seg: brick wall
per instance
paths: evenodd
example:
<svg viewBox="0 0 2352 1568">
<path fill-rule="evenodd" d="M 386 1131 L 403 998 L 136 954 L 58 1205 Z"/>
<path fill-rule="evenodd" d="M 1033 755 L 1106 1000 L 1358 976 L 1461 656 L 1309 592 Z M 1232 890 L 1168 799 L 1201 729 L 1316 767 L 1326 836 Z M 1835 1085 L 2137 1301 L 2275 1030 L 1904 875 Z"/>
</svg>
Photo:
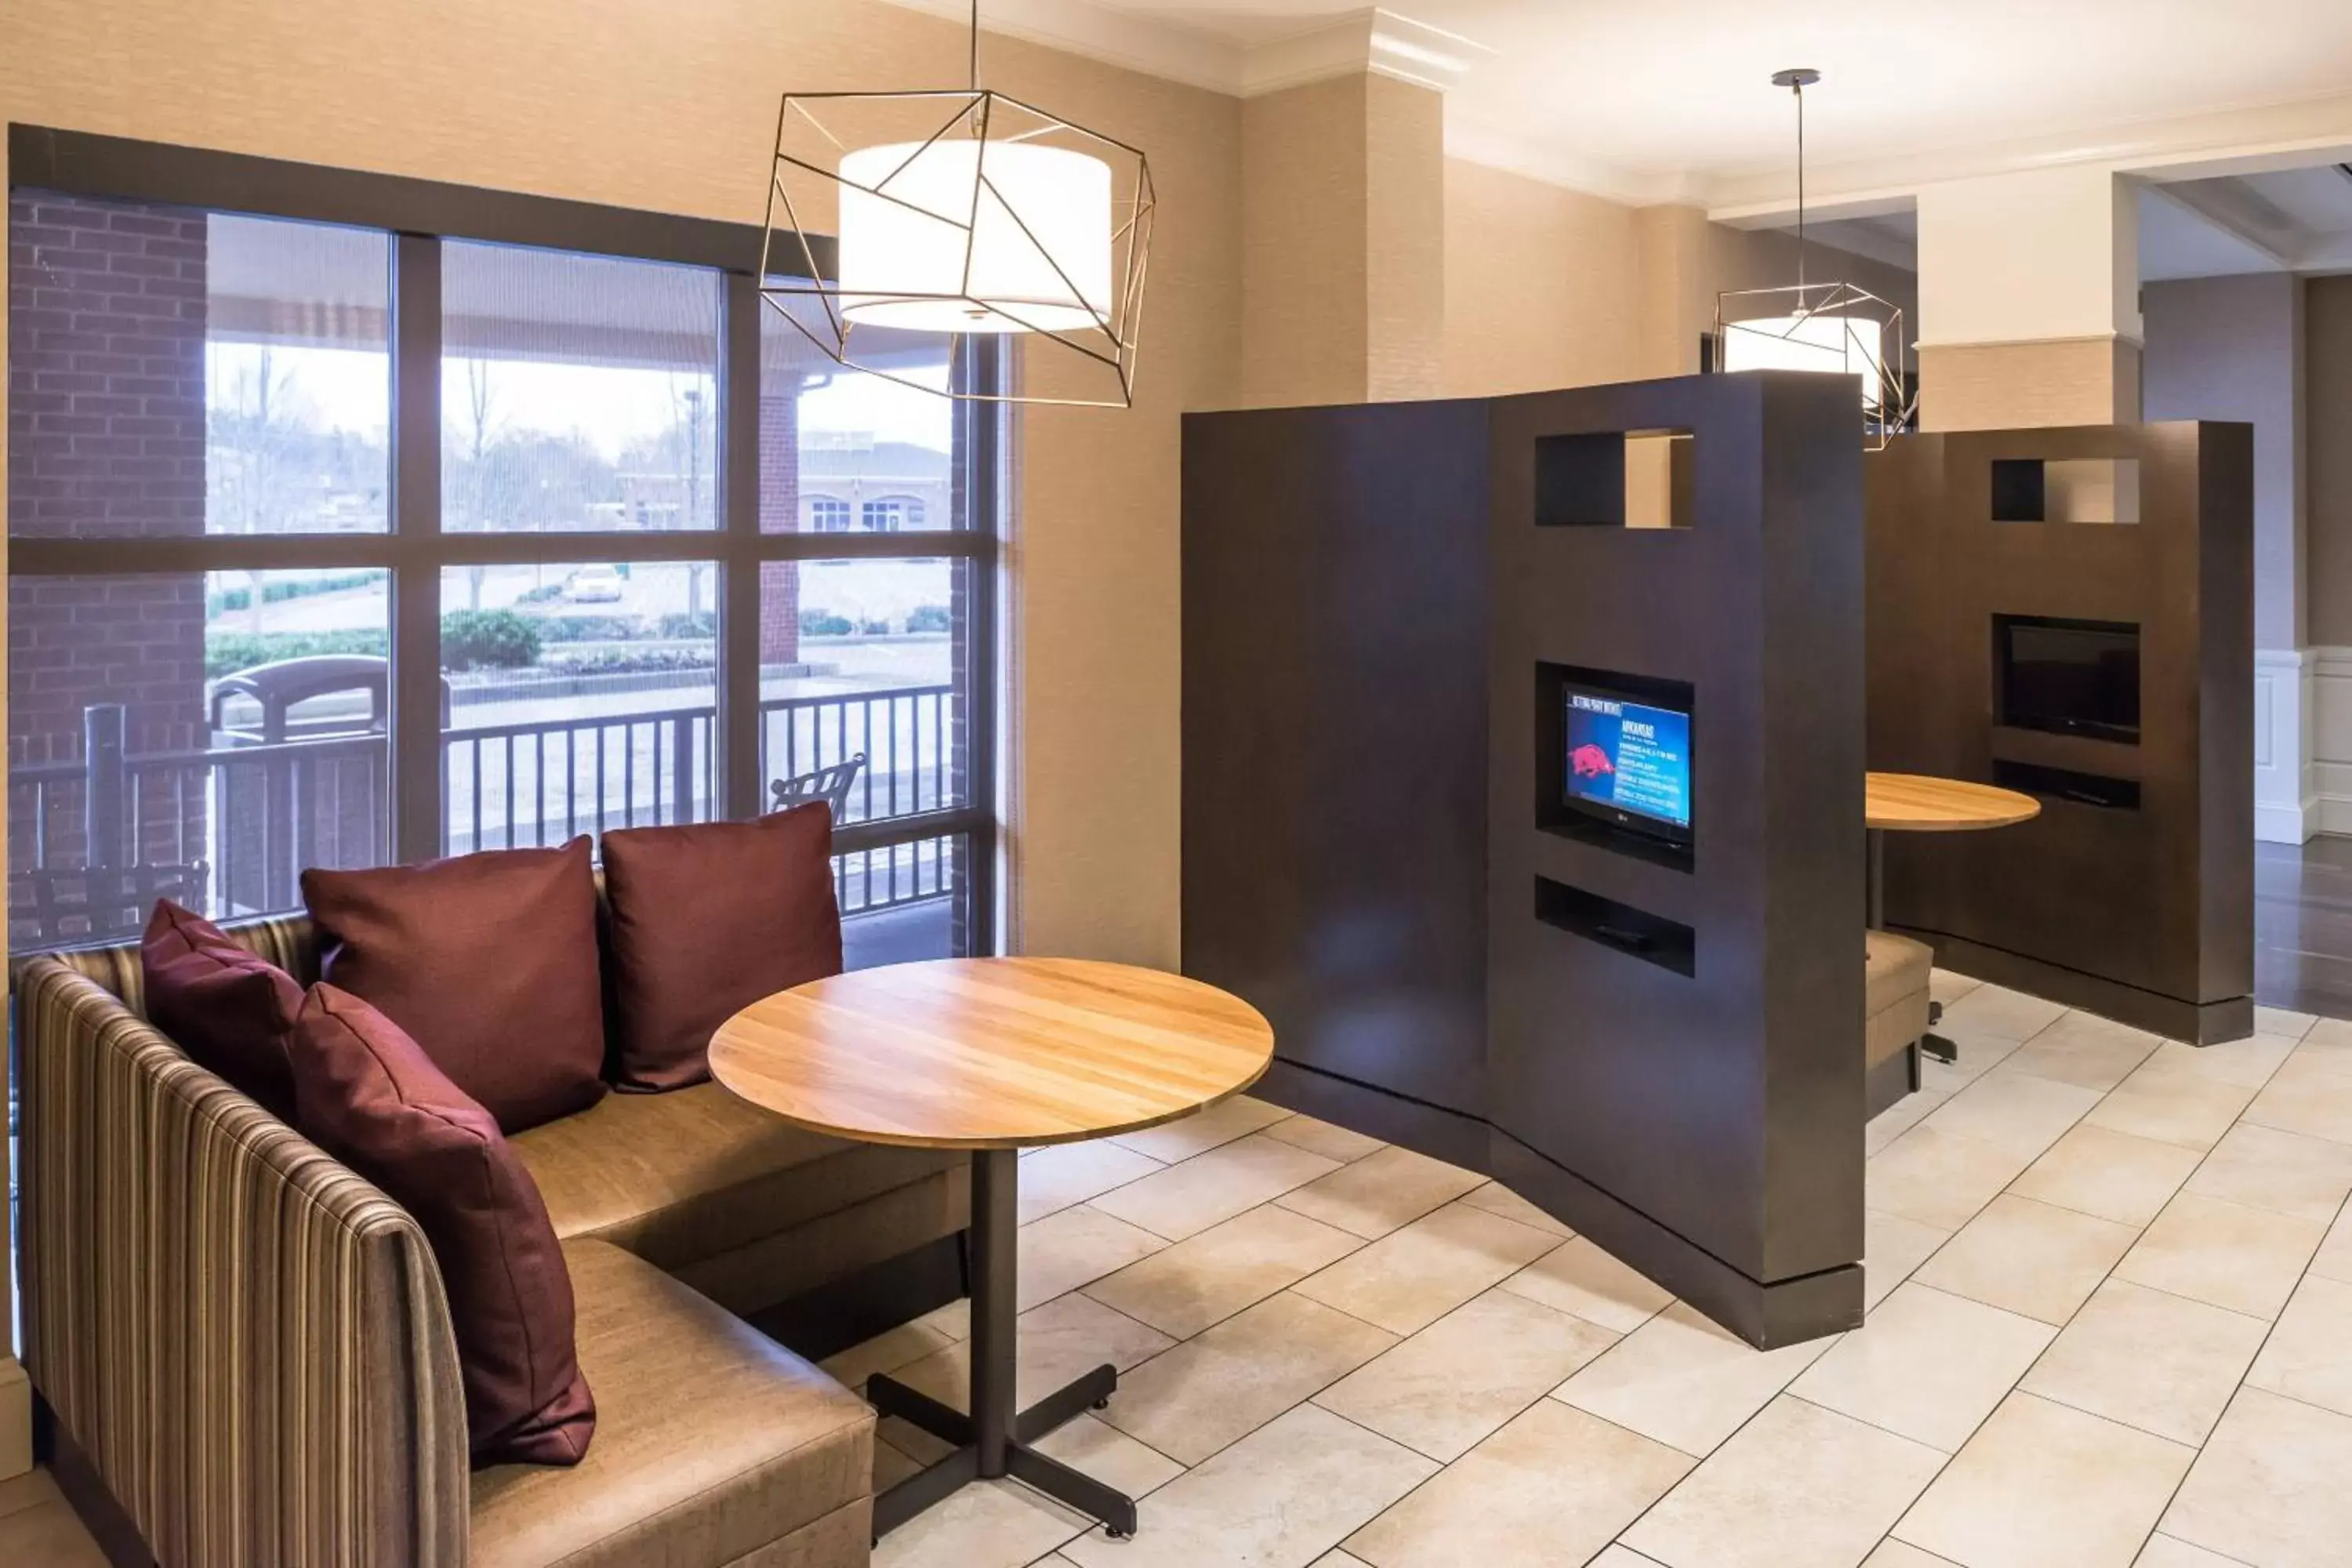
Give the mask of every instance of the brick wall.
<svg viewBox="0 0 2352 1568">
<path fill-rule="evenodd" d="M 796 532 L 800 526 L 798 396 L 796 392 L 785 395 L 761 395 L 760 411 L 760 531 L 764 533 Z M 798 660 L 798 563 L 769 561 L 761 567 L 760 652 L 761 665 L 789 664 Z"/>
<path fill-rule="evenodd" d="M 204 216 L 17 191 L 10 196 L 9 530 L 14 538 L 184 536 L 205 531 L 206 232 Z M 80 761 L 85 709 L 95 703 L 124 703 L 131 754 L 199 745 L 205 737 L 203 579 L 193 574 L 116 579 L 15 577 L 10 585 L 9 757 L 12 766 Z M 78 864 L 85 851 L 79 785 L 52 787 L 47 849 L 50 865 Z M 142 814 L 150 825 L 136 850 L 146 858 L 168 858 L 175 839 L 160 782 Z M 36 822 L 22 792 L 9 826 L 12 868 L 32 866 Z"/>
</svg>

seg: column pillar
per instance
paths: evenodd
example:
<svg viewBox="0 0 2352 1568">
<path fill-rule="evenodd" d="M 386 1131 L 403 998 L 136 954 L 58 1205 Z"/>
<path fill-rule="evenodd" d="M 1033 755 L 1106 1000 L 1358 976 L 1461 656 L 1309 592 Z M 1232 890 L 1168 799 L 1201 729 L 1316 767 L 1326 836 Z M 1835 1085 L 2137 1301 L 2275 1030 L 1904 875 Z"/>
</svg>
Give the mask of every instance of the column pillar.
<svg viewBox="0 0 2352 1568">
<path fill-rule="evenodd" d="M 2066 166 L 1947 183 L 1923 188 L 1917 195 L 1921 428 L 1948 430 L 2137 422 L 2140 417 L 2142 329 L 2138 295 L 2137 192 L 2130 181 L 2102 166 Z"/>
<path fill-rule="evenodd" d="M 1327 32 L 1330 47 L 1352 51 L 1355 61 L 1331 75 L 1328 65 L 1295 85 L 1270 86 L 1248 98 L 1243 112 L 1243 393 L 1249 406 L 1332 404 L 1433 397 L 1439 395 L 1444 321 L 1444 95 L 1434 85 L 1381 68 L 1380 53 L 1388 37 L 1360 17 Z"/>
</svg>

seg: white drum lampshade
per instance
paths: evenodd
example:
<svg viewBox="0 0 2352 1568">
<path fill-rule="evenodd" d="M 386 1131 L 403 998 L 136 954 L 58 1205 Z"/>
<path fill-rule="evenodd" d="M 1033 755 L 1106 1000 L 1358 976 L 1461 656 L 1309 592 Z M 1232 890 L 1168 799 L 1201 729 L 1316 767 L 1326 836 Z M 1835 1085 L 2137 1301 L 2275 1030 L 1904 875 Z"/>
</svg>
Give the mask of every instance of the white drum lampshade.
<svg viewBox="0 0 2352 1568">
<path fill-rule="evenodd" d="M 1065 331 L 1098 328 L 1111 317 L 1113 262 L 1112 173 L 1102 160 L 1066 148 L 949 136 L 920 143 L 889 143 L 853 151 L 841 157 L 838 293 L 844 317 L 858 324 L 917 331 L 957 332 Z"/>
<path fill-rule="evenodd" d="M 1855 316 L 1817 311 L 1802 315 L 1765 317 L 1726 322 L 1721 334 L 1725 371 L 1790 370 L 1858 374 L 1862 379 L 1861 402 L 1866 410 L 1876 411 L 1886 379 L 1879 345 L 1883 329 L 1878 322 Z"/>
</svg>

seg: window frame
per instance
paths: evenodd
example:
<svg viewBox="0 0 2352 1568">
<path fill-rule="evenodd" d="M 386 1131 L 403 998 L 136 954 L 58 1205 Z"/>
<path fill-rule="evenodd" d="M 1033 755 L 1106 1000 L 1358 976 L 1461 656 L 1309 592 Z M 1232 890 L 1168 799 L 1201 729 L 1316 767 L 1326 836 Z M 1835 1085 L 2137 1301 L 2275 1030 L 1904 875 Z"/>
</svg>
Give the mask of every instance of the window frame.
<svg viewBox="0 0 2352 1568">
<path fill-rule="evenodd" d="M 12 123 L 8 128 L 9 188 L 352 226 L 391 234 L 391 494 L 387 532 L 7 540 L 8 577 L 153 574 L 295 569 L 384 569 L 390 574 L 391 846 L 395 861 L 410 864 L 441 853 L 444 775 L 440 707 L 442 572 L 471 565 L 709 563 L 716 566 L 718 626 L 712 809 L 720 819 L 749 820 L 765 810 L 768 782 L 761 771 L 759 661 L 761 567 L 768 562 L 893 559 L 962 561 L 967 575 L 967 802 L 961 806 L 835 826 L 833 853 L 842 857 L 936 838 L 965 840 L 965 942 L 974 954 L 996 951 L 996 610 L 1006 423 L 1000 403 L 975 398 L 954 403 L 965 526 L 911 533 L 761 530 L 760 514 L 761 238 L 760 227 Z M 716 529 L 495 533 L 442 530 L 442 245 L 445 240 L 504 244 L 709 268 L 720 275 Z M 1002 384 L 1004 359 L 994 339 L 977 339 L 957 356 L 960 372 L 983 387 Z M 811 235 L 807 252 L 828 272 L 835 251 L 831 237 Z"/>
</svg>

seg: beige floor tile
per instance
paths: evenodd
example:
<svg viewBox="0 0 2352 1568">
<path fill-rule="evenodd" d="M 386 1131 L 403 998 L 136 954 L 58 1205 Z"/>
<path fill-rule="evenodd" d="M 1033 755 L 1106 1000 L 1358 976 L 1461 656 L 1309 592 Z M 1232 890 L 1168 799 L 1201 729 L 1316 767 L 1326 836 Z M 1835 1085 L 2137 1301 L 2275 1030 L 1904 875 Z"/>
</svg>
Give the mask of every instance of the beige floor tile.
<svg viewBox="0 0 2352 1568">
<path fill-rule="evenodd" d="M 2145 1227 L 2160 1211 L 2200 1163 L 2199 1151 L 2084 1122 L 2070 1131 L 2009 1187 L 2011 1194 L 2134 1226 Z"/>
<path fill-rule="evenodd" d="M 1381 1237 L 1484 1184 L 1484 1177 L 1401 1147 L 1390 1146 L 1285 1194 L 1278 1201 L 1283 1206 L 1367 1238 Z"/>
<path fill-rule="evenodd" d="M 1606 1329 L 1497 1289 L 1474 1299 L 1318 1394 L 1317 1403 L 1444 1463 L 1457 1458 L 1612 1344 L 1619 1336 Z"/>
<path fill-rule="evenodd" d="M 1899 1216 L 1874 1211 L 1865 1211 L 1864 1310 L 1874 1310 L 1949 1238 L 1953 1233 Z"/>
<path fill-rule="evenodd" d="M 1999 1068 L 1981 1077 L 1933 1112 L 1921 1125 L 1928 1129 L 1992 1145 L 2028 1162 L 2040 1156 L 2100 1100 L 2101 1090 L 2016 1070 L 2014 1058 Z"/>
<path fill-rule="evenodd" d="M 1233 1141 L 1116 1190 L 1095 1201 L 1095 1207 L 1174 1241 L 1187 1237 L 1339 1168 L 1335 1162 L 1261 1133 Z"/>
<path fill-rule="evenodd" d="M 1225 1221 L 1085 1287 L 1087 1294 L 1179 1339 L 1186 1339 L 1291 1285 L 1364 1245 L 1361 1238 L 1269 1203 Z"/>
<path fill-rule="evenodd" d="M 1937 967 L 1931 969 L 1931 999 L 1948 1007 L 1960 997 L 1978 988 L 1983 983 L 1974 977 Z"/>
<path fill-rule="evenodd" d="M 1565 1239 L 1575 1234 L 1572 1228 L 1498 1182 L 1489 1182 L 1463 1195 L 1462 1202 Z"/>
<path fill-rule="evenodd" d="M 1126 1374 L 1103 1419 L 1187 1466 L 1199 1462 L 1304 1401 L 1396 1343 L 1395 1335 L 1286 1290 L 1242 1312 Z"/>
<path fill-rule="evenodd" d="M 1672 1294 L 1580 1236 L 1562 1244 L 1501 1283 L 1501 1289 L 1570 1313 L 1622 1334 L 1638 1328 L 1674 1301 Z"/>
<path fill-rule="evenodd" d="M 2346 1210 L 2339 1214 L 2308 1268 L 2309 1274 L 2352 1283 L 2352 1205 L 2347 1205 Z"/>
<path fill-rule="evenodd" d="M 1948 1561 L 1892 1538 L 1883 1542 L 1863 1563 L 1863 1568 L 1958 1568 Z"/>
<path fill-rule="evenodd" d="M 1627 1543 L 1669 1568 L 1820 1568 L 1859 1563 L 1927 1486 L 1948 1458 L 1943 1452 L 1785 1394 L 1766 1407 L 1624 1533 Z"/>
<path fill-rule="evenodd" d="M 1294 1288 L 1297 1293 L 1400 1334 L 1415 1332 L 1559 1245 L 1553 1236 L 1477 1208 L 1456 1204 L 1441 1208 L 1332 1264 Z"/>
<path fill-rule="evenodd" d="M 2317 1221 L 2323 1225 L 2332 1222 L 2352 1191 L 2352 1145 L 2250 1123 L 2242 1123 L 2223 1137 L 2187 1184 L 2185 1191 Z"/>
<path fill-rule="evenodd" d="M 914 1321 L 917 1324 L 937 1331 L 951 1342 L 961 1341 L 969 1335 L 970 1298 L 961 1298 L 926 1313 Z"/>
<path fill-rule="evenodd" d="M 53 1568 L 107 1568 L 107 1561 L 76 1514 L 62 1500 L 41 1502 L 0 1518 L 0 1563 Z"/>
<path fill-rule="evenodd" d="M 1018 1168 L 1018 1207 L 1020 1223 L 1024 1225 L 1105 1193 L 1163 1168 L 1162 1163 L 1107 1139 L 1047 1147 L 1023 1160 Z"/>
<path fill-rule="evenodd" d="M 1587 1568 L 1664 1568 L 1656 1560 L 1644 1556 L 1620 1543 L 1613 1543 L 1591 1562 Z"/>
<path fill-rule="evenodd" d="M 2339 1568 L 2352 1535 L 2352 1418 L 2256 1389 L 2241 1390 L 2162 1519 L 2162 1533 L 2262 1568 Z"/>
<path fill-rule="evenodd" d="M 2148 1065 L 2164 1071 L 2181 1071 L 2254 1089 L 2261 1089 L 2296 1049 L 2296 1040 L 2283 1035 L 2257 1034 L 2244 1039 L 2201 1047 L 2178 1042 L 2167 1042 L 2149 1058 Z"/>
<path fill-rule="evenodd" d="M 1371 1568 L 1360 1559 L 1343 1550 L 1336 1549 L 1316 1559 L 1310 1568 Z"/>
<path fill-rule="evenodd" d="M 2246 1568 L 2242 1563 L 2159 1533 L 2152 1537 L 2137 1560 L 2134 1568 Z"/>
<path fill-rule="evenodd" d="M 21 1476 L 0 1481 L 0 1518 L 47 1502 L 63 1501 L 49 1471 L 45 1468 L 38 1468 Z"/>
<path fill-rule="evenodd" d="M 1675 1302 L 1556 1389 L 1553 1397 L 1700 1458 L 1710 1453 L 1836 1342 L 1831 1338 L 1767 1352 L 1756 1350 L 1708 1321 L 1685 1303 Z"/>
<path fill-rule="evenodd" d="M 971 1484 L 894 1530 L 874 1548 L 873 1568 L 1022 1568 L 1079 1535 L 1091 1522 L 1012 1480 Z"/>
<path fill-rule="evenodd" d="M 1097 1365 L 1108 1363 L 1123 1370 L 1139 1365 L 1171 1345 L 1171 1338 L 1080 1295 L 1072 1293 L 1022 1314 L 1016 1324 L 1016 1394 L 1024 1406 L 1060 1388 Z M 968 1407 L 970 1342 L 960 1342 L 890 1373 L 898 1381 L 960 1409 Z M 918 1458 L 932 1458 L 924 1444 L 903 1445 Z"/>
<path fill-rule="evenodd" d="M 1289 1111 L 1245 1095 L 1232 1097 L 1188 1118 L 1139 1131 L 1118 1135 L 1110 1141 L 1166 1163 L 1176 1163 L 1258 1131 L 1290 1115 Z"/>
<path fill-rule="evenodd" d="M 1956 1136 L 1924 1122 L 1865 1162 L 1866 1206 L 1947 1230 L 1958 1230 L 2025 1168 L 2032 1157 L 1973 1139 Z"/>
<path fill-rule="evenodd" d="M 1142 1498 L 1184 1472 L 1181 1465 L 1091 1415 L 1082 1415 L 1034 1442 L 1036 1449 L 1134 1498 Z"/>
<path fill-rule="evenodd" d="M 2054 1325 L 2063 1325 L 2132 1247 L 2137 1234 L 2131 1226 L 2005 1194 L 1996 1199 L 1914 1275 L 1915 1281 Z"/>
<path fill-rule="evenodd" d="M 2046 1323 L 1913 1283 L 1896 1291 L 1869 1315 L 1863 1329 L 1848 1333 L 1790 1384 L 1790 1394 L 1941 1450 L 1955 1453 L 2018 1382 L 2055 1335 Z"/>
<path fill-rule="evenodd" d="M 2028 1041 L 2003 1064 L 2003 1071 L 2029 1074 L 2104 1092 L 2121 1081 L 2163 1043 L 2159 1036 L 2086 1013 L 2072 1012 Z"/>
<path fill-rule="evenodd" d="M 2254 1026 L 2256 1033 L 2298 1039 L 2309 1032 L 2319 1020 L 2312 1014 L 2289 1011 L 2258 1005 L 2254 1010 Z"/>
<path fill-rule="evenodd" d="M 2270 1329 L 2265 1321 L 2117 1279 L 2109 1279 L 2085 1304 L 2020 1385 L 2027 1392 L 2179 1442 L 2200 1445 L 2214 1426 Z"/>
<path fill-rule="evenodd" d="M 2245 1379 L 2248 1385 L 2352 1416 L 2352 1284 L 2307 1274 L 2295 1290 Z"/>
<path fill-rule="evenodd" d="M 1695 1463 L 1687 1455 L 1549 1399 L 1539 1402 L 1349 1540 L 1347 1548 L 1375 1568 L 1545 1568 L 1586 1563 L 1679 1481 Z"/>
<path fill-rule="evenodd" d="M 1363 1158 L 1387 1146 L 1380 1140 L 1307 1115 L 1294 1115 L 1266 1127 L 1268 1135 L 1343 1163 Z"/>
<path fill-rule="evenodd" d="M 1866 1156 L 1877 1154 L 1898 1137 L 1923 1120 L 1951 1098 L 1951 1092 L 1924 1088 L 1909 1094 L 1872 1119 L 1865 1125 L 1864 1152 Z"/>
<path fill-rule="evenodd" d="M 2021 1041 L 2002 1036 L 1968 1035 L 1951 1039 L 1956 1048 L 1956 1060 L 1947 1063 L 1927 1058 L 1922 1063 L 1922 1090 L 1947 1096 L 1959 1089 L 1999 1065 L 2020 1047 Z"/>
<path fill-rule="evenodd" d="M 1168 1245 L 1160 1235 L 1113 1216 L 1090 1205 L 1079 1205 L 1020 1228 L 1018 1240 L 1016 1297 L 1023 1311 L 1147 1257 Z"/>
<path fill-rule="evenodd" d="M 1260 1428 L 1153 1494 L 1139 1532 L 1130 1541 L 1110 1542 L 1096 1531 L 1064 1549 L 1083 1568 L 1205 1568 L 1211 1564 L 1248 1564 L 1272 1568 L 1303 1568 L 1435 1472 L 1435 1463 L 1312 1405 L 1301 1406 Z"/>
<path fill-rule="evenodd" d="M 917 1473 L 923 1468 L 923 1464 L 896 1447 L 877 1432 L 877 1439 L 873 1446 L 872 1487 L 877 1494 Z"/>
<path fill-rule="evenodd" d="M 1946 1005 L 1938 1031 L 1958 1039 L 1972 1037 L 2025 1041 L 2054 1023 L 2068 1011 L 2062 1005 L 1990 984 L 1982 984 Z"/>
<path fill-rule="evenodd" d="M 2084 1123 L 2201 1151 L 2210 1150 L 2236 1121 L 2253 1097 L 2254 1089 L 2168 1062 L 2150 1062 L 2136 1071 L 2085 1116 Z"/>
<path fill-rule="evenodd" d="M 2276 1317 L 2326 1231 L 2321 1223 L 2184 1193 L 2171 1202 L 2116 1268 L 2117 1278 L 2268 1320 Z"/>
<path fill-rule="evenodd" d="M 824 1360 L 818 1364 L 837 1381 L 853 1389 L 861 1388 L 866 1378 L 876 1373 L 891 1373 L 954 1343 L 946 1333 L 919 1321 L 909 1321 Z"/>
<path fill-rule="evenodd" d="M 2301 1037 L 2301 1043 L 2308 1047 L 2314 1056 L 2352 1059 L 2352 1020 L 2317 1017 Z"/>
<path fill-rule="evenodd" d="M 1893 1531 L 1895 1537 L 1968 1568 L 2129 1568 L 2195 1454 L 2191 1448 L 2028 1394 L 2011 1394 Z"/>
<path fill-rule="evenodd" d="M 2352 1144 L 2352 1060 L 2343 1056 L 2314 1057 L 2314 1047 L 2308 1039 L 2279 1070 L 2244 1112 L 2245 1121 Z"/>
</svg>

